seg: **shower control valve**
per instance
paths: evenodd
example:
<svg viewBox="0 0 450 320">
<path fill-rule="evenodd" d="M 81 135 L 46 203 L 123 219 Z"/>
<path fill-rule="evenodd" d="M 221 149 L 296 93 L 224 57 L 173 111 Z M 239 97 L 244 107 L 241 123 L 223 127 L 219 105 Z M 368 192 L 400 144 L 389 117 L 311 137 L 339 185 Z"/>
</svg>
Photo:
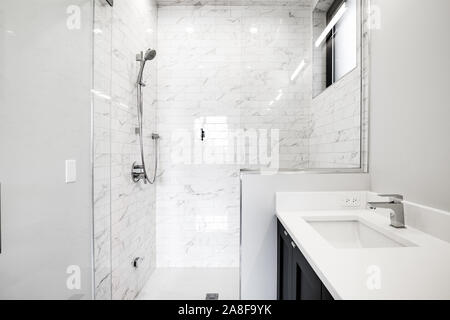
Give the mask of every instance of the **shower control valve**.
<svg viewBox="0 0 450 320">
<path fill-rule="evenodd" d="M 143 261 L 144 259 L 140 257 L 136 257 L 133 261 L 132 263 L 133 267 L 137 269 Z"/>
<path fill-rule="evenodd" d="M 204 129 L 202 128 L 201 127 L 200 134 L 201 141 L 204 141 L 206 137 L 206 134 Z"/>
<path fill-rule="evenodd" d="M 137 183 L 138 182 L 141 180 L 144 180 L 145 184 L 147 181 L 144 166 L 142 165 L 137 164 L 137 162 L 134 162 L 132 167 L 132 171 L 131 174 L 133 182 Z"/>
</svg>

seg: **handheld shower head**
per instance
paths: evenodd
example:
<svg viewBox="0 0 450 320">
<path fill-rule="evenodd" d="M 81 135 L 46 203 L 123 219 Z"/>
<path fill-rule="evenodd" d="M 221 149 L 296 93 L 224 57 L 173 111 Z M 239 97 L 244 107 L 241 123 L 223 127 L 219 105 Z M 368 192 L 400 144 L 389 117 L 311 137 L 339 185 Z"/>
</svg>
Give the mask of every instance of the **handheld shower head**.
<svg viewBox="0 0 450 320">
<path fill-rule="evenodd" d="M 142 51 L 141 53 L 137 55 L 137 61 L 140 61 L 140 68 L 138 76 L 137 84 L 145 86 L 145 85 L 142 81 L 143 73 L 145 66 L 146 62 L 149 61 L 153 60 L 156 56 L 156 51 L 152 49 L 148 49 L 145 53 L 145 55 Z"/>
<path fill-rule="evenodd" d="M 156 56 L 156 51 L 152 49 L 148 49 L 145 54 L 144 56 L 144 60 L 147 61 L 153 60 Z"/>
<path fill-rule="evenodd" d="M 156 178 L 158 167 L 158 143 L 159 135 L 155 134 L 152 134 L 152 138 L 154 142 L 154 153 L 155 157 L 154 162 L 155 162 L 154 173 L 152 180 L 148 177 L 147 172 L 145 161 L 143 128 L 144 120 L 144 110 L 143 95 L 142 90 L 145 84 L 142 80 L 145 67 L 147 61 L 153 60 L 156 56 L 156 51 L 152 49 L 148 49 L 145 53 L 141 51 L 136 57 L 136 61 L 138 61 L 140 65 L 139 72 L 137 79 L 137 108 L 138 124 L 139 126 L 136 131 L 139 135 L 139 140 L 141 155 L 141 164 L 134 163 L 132 169 L 132 178 L 135 183 L 142 180 L 146 183 L 154 184 L 156 182 Z"/>
</svg>

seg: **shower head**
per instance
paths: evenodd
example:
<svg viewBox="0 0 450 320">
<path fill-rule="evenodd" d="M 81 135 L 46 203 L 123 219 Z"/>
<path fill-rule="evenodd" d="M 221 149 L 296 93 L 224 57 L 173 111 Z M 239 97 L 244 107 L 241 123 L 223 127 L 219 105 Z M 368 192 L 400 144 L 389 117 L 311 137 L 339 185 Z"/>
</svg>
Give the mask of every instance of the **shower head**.
<svg viewBox="0 0 450 320">
<path fill-rule="evenodd" d="M 142 86 L 146 86 L 145 85 L 142 81 L 143 74 L 146 62 L 152 60 L 156 57 L 156 51 L 152 49 L 148 49 L 145 53 L 145 54 L 142 52 L 136 56 L 136 60 L 139 61 L 140 61 L 140 68 L 138 76 L 137 84 Z"/>
<path fill-rule="evenodd" d="M 148 49 L 145 54 L 144 56 L 144 60 L 147 61 L 153 60 L 156 56 L 156 51 L 152 49 Z"/>
</svg>

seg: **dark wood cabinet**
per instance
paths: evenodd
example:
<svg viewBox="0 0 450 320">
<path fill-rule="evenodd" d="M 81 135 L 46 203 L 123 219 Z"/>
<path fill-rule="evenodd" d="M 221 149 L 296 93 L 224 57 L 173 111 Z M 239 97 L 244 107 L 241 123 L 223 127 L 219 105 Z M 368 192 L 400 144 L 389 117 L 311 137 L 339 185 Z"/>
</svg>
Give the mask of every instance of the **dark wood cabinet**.
<svg viewBox="0 0 450 320">
<path fill-rule="evenodd" d="M 278 300 L 291 300 L 292 295 L 292 291 L 291 274 L 293 254 L 292 246 L 290 238 L 288 234 L 285 230 L 280 229 L 280 223 L 278 229 L 278 292 Z"/>
<path fill-rule="evenodd" d="M 278 222 L 278 300 L 333 300 L 331 295 L 323 284 L 289 235 L 280 222 Z"/>
</svg>

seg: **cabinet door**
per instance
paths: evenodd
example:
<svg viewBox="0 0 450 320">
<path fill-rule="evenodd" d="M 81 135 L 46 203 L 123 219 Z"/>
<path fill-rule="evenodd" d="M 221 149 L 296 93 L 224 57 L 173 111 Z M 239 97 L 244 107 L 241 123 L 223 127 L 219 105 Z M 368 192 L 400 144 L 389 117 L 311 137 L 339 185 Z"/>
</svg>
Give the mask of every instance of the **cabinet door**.
<svg viewBox="0 0 450 320">
<path fill-rule="evenodd" d="M 322 283 L 322 300 L 327 300 L 331 301 L 334 300 L 334 299 L 330 293 L 324 285 Z"/>
<path fill-rule="evenodd" d="M 278 300 L 292 300 L 292 275 L 291 277 L 292 269 L 292 256 L 293 252 L 292 247 L 290 243 L 290 239 L 287 233 L 281 225 L 282 224 L 278 224 L 278 277 Z"/>
<path fill-rule="evenodd" d="M 322 284 L 320 280 L 316 274 L 302 254 L 299 249 L 293 249 L 293 266 L 292 275 L 293 293 L 296 300 L 322 300 Z"/>
</svg>

